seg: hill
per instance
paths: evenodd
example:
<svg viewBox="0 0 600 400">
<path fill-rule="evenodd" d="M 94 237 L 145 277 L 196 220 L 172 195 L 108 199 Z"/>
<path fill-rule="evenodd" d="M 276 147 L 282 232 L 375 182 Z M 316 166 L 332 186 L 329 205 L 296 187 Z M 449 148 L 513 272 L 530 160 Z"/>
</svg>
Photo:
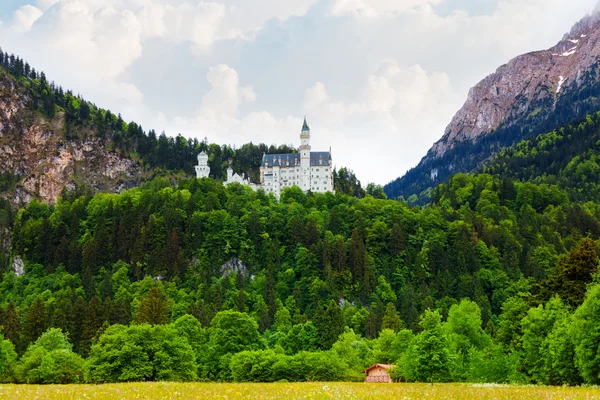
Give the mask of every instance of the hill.
<svg viewBox="0 0 600 400">
<path fill-rule="evenodd" d="M 164 132 L 158 136 L 154 129 L 147 132 L 137 123 L 124 121 L 121 115 L 101 108 L 49 81 L 43 72 L 38 72 L 23 60 L 0 50 L 0 164 L 4 185 L 0 187 L 0 196 L 18 204 L 25 204 L 34 199 L 53 203 L 64 189 L 71 190 L 77 187 L 89 187 L 96 191 L 113 192 L 136 186 L 154 177 L 171 175 L 192 176 L 197 154 L 202 151 L 208 152 L 213 177 L 218 180 L 226 176 L 225 169 L 231 164 L 236 171 L 249 175 L 255 182 L 258 178 L 258 170 L 263 153 L 294 152 L 292 147 L 248 143 L 236 149 L 227 145 L 210 144 L 197 138 L 187 139 L 181 136 L 169 137 Z"/>
</svg>

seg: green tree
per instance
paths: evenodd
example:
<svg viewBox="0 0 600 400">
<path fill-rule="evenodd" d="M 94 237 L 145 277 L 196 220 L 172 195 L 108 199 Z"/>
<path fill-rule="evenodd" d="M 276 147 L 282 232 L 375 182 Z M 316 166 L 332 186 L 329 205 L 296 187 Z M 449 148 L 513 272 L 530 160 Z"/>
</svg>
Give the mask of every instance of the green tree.
<svg viewBox="0 0 600 400">
<path fill-rule="evenodd" d="M 345 363 L 355 369 L 362 369 L 368 367 L 373 361 L 373 352 L 369 345 L 368 341 L 363 338 L 351 330 L 347 330 L 340 335 L 338 339 L 333 345 L 331 351 L 336 353 Z"/>
<path fill-rule="evenodd" d="M 502 312 L 499 317 L 500 319 L 500 323 L 496 335 L 496 339 L 503 344 L 515 348 L 520 348 L 522 331 L 521 321 L 525 316 L 529 308 L 529 306 L 523 298 L 519 296 L 515 296 L 506 300 L 502 305 Z"/>
<path fill-rule="evenodd" d="M 232 373 L 233 380 L 237 382 L 272 382 L 281 378 L 274 374 L 274 365 L 283 362 L 288 357 L 283 354 L 278 354 L 272 350 L 263 350 L 259 351 L 242 351 L 232 356 L 230 366 Z"/>
<path fill-rule="evenodd" d="M 0 382 L 7 382 L 12 380 L 12 371 L 14 367 L 16 362 L 17 356 L 13 343 L 11 341 L 4 339 L 4 335 L 0 334 Z"/>
<path fill-rule="evenodd" d="M 49 321 L 48 313 L 44 301 L 39 297 L 37 297 L 29 308 L 25 317 L 25 321 L 23 327 L 23 333 L 26 343 L 34 342 L 47 329 Z"/>
<path fill-rule="evenodd" d="M 265 347 L 258 331 L 258 326 L 255 320 L 245 313 L 241 313 L 236 311 L 222 311 L 217 313 L 211 322 L 209 330 L 209 340 L 208 344 L 211 352 L 207 354 L 205 362 L 211 366 L 211 377 L 222 380 L 232 380 L 230 366 L 231 357 L 236 353 L 247 350 L 259 350 Z"/>
<path fill-rule="evenodd" d="M 9 340 L 16 346 L 20 343 L 21 333 L 19 317 L 17 309 L 14 303 L 12 302 L 8 304 L 8 305 L 4 314 L 4 317 L 2 325 L 2 331 L 5 337 Z"/>
<path fill-rule="evenodd" d="M 575 346 L 575 363 L 585 383 L 595 385 L 600 383 L 600 348 L 597 343 L 600 343 L 600 285 L 596 285 L 590 289 L 584 302 L 575 312 L 571 332 Z"/>
<path fill-rule="evenodd" d="M 144 324 L 127 327 L 120 325 L 112 325 L 101 335 L 97 343 L 93 345 L 86 365 L 85 380 L 92 383 L 140 381 L 192 381 L 197 379 L 195 353 L 185 337 L 181 335 L 179 331 L 171 326 L 158 325 L 154 326 Z"/>
<path fill-rule="evenodd" d="M 386 310 L 383 316 L 381 327 L 382 330 L 389 329 L 395 332 L 399 332 L 403 328 L 403 324 L 398 313 L 396 309 L 392 303 L 388 303 Z"/>
<path fill-rule="evenodd" d="M 153 325 L 162 325 L 166 324 L 170 321 L 171 307 L 170 303 L 165 297 L 160 287 L 155 286 L 150 289 L 144 299 L 140 303 L 134 318 L 136 323 L 143 324 L 145 323 Z"/>
<path fill-rule="evenodd" d="M 412 344 L 406 354 L 404 362 L 406 370 L 405 372 L 407 379 L 425 382 L 446 381 L 449 377 L 451 362 L 450 353 L 447 341 L 442 328 L 440 312 L 434 311 L 426 310 L 421 319 L 419 324 L 422 330 L 413 340 Z"/>
<path fill-rule="evenodd" d="M 58 349 L 49 352 L 43 356 L 42 362 L 38 368 L 38 372 L 41 382 L 49 384 L 58 384 L 83 383 L 84 369 L 85 362 L 83 358 L 70 350 L 64 349 Z"/>
<path fill-rule="evenodd" d="M 377 199 L 387 199 L 387 195 L 385 194 L 384 189 L 381 185 L 378 185 L 373 183 L 369 183 L 366 189 L 366 193 Z"/>
<path fill-rule="evenodd" d="M 559 297 L 554 297 L 547 303 L 536 308 L 531 308 L 522 320 L 523 334 L 522 338 L 523 358 L 522 362 L 524 373 L 532 383 L 549 384 L 553 383 L 554 368 L 552 359 L 554 355 L 550 350 L 550 340 L 549 335 L 553 330 L 556 323 L 565 319 L 568 315 L 568 309 Z"/>
<path fill-rule="evenodd" d="M 278 298 L 276 302 L 277 306 L 277 310 L 275 314 L 274 321 L 274 325 L 278 332 L 287 333 L 292 327 L 291 316 L 288 310 Z"/>
<path fill-rule="evenodd" d="M 72 351 L 72 345 L 68 340 L 66 336 L 60 329 L 52 328 L 44 333 L 32 344 L 28 348 L 15 368 L 15 375 L 18 382 L 25 383 L 77 383 L 82 381 L 84 360 Z"/>
<path fill-rule="evenodd" d="M 546 366 L 548 373 L 548 380 L 551 385 L 578 385 L 583 382 L 582 378 L 575 366 L 575 347 L 574 338 L 571 332 L 573 324 L 573 315 L 569 314 L 557 319 L 547 339 L 547 348 L 549 353 L 545 357 L 547 361 Z"/>
<path fill-rule="evenodd" d="M 481 350 L 485 348 L 491 344 L 491 338 L 482 330 L 481 310 L 475 302 L 464 299 L 458 304 L 451 305 L 448 315 L 447 322 L 442 326 L 448 340 L 451 352 L 454 356 L 454 367 L 452 372 L 456 380 L 463 380 L 467 378 L 470 366 L 470 355 L 472 349 Z"/>
<path fill-rule="evenodd" d="M 206 329 L 202 327 L 199 321 L 192 315 L 187 314 L 177 319 L 172 325 L 180 336 L 185 338 L 194 351 L 196 360 L 201 360 L 208 351 L 208 333 Z M 204 365 L 198 362 L 198 376 L 204 376 L 208 373 L 204 369 Z"/>
<path fill-rule="evenodd" d="M 310 321 L 303 324 L 298 324 L 294 325 L 283 340 L 282 345 L 288 355 L 296 354 L 302 351 L 317 351 L 320 347 L 320 338 L 318 330 L 314 324 Z"/>
<path fill-rule="evenodd" d="M 516 370 L 519 364 L 518 359 L 513 352 L 507 354 L 502 345 L 492 344 L 482 349 L 472 348 L 469 355 L 469 371 L 467 380 L 471 382 L 498 383 L 507 383 L 512 381 L 514 377 L 518 375 Z"/>
<path fill-rule="evenodd" d="M 587 238 L 581 240 L 577 246 L 572 249 L 568 256 L 562 259 L 542 286 L 541 292 L 545 299 L 548 299 L 554 295 L 558 295 L 563 301 L 572 307 L 577 307 L 582 303 L 585 297 L 587 285 L 592 282 L 592 277 L 598 270 L 599 261 L 596 246 L 591 239 Z"/>
<path fill-rule="evenodd" d="M 343 315 L 339 306 L 331 299 L 325 306 L 321 305 L 317 310 L 313 319 L 313 321 L 319 332 L 320 338 L 320 344 L 323 349 L 329 349 L 343 331 L 344 327 Z"/>
</svg>

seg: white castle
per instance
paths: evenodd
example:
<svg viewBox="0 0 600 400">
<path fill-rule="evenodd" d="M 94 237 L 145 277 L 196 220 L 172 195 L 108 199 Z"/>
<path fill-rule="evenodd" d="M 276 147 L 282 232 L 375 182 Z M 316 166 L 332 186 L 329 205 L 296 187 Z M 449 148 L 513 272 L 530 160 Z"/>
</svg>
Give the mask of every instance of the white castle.
<svg viewBox="0 0 600 400">
<path fill-rule="evenodd" d="M 262 188 L 268 193 L 272 193 L 278 198 L 285 187 L 297 186 L 305 192 L 311 191 L 318 193 L 334 192 L 333 171 L 333 165 L 331 151 L 321 152 L 311 152 L 310 139 L 310 129 L 305 118 L 300 136 L 301 140 L 300 152 L 288 154 L 263 154 L 260 170 L 260 185 L 255 184 L 237 174 L 233 174 L 233 170 L 230 166 L 227 171 L 227 179 L 223 184 L 238 183 L 249 186 L 254 189 Z M 195 167 L 197 178 L 209 177 L 210 171 L 208 164 L 208 157 L 204 151 L 198 155 L 198 165 Z"/>
</svg>

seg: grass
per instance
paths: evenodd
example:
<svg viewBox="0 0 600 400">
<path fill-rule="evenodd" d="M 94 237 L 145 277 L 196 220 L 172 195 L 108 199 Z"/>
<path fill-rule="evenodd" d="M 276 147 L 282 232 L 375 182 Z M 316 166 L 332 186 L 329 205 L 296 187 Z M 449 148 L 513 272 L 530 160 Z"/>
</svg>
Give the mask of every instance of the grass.
<svg viewBox="0 0 600 400">
<path fill-rule="evenodd" d="M 0 385 L 0 399 L 38 399 L 42 400 L 93 399 L 119 400 L 124 399 L 375 399 L 379 400 L 390 399 L 427 399 L 431 400 L 442 399 L 489 400 L 512 399 L 600 399 L 600 388 L 556 387 L 473 384 L 407 384 L 324 383 L 225 384 L 212 383 L 129 383 L 125 384 L 81 385 Z"/>
</svg>

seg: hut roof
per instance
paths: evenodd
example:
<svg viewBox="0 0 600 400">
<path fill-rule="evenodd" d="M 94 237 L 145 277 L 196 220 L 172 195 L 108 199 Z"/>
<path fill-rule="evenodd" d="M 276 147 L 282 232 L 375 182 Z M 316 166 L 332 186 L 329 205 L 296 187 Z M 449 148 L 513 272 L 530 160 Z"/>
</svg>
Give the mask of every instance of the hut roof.
<svg viewBox="0 0 600 400">
<path fill-rule="evenodd" d="M 375 368 L 383 368 L 387 370 L 391 369 L 395 367 L 395 365 L 385 364 L 374 364 L 374 365 L 362 371 L 364 373 L 366 373 L 371 370 Z"/>
</svg>

